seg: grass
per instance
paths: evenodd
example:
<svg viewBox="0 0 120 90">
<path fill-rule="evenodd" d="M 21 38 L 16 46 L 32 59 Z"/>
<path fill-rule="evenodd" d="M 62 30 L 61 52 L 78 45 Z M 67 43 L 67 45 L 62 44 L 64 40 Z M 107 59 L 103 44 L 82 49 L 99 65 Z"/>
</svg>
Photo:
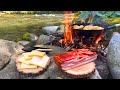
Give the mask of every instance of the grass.
<svg viewBox="0 0 120 90">
<path fill-rule="evenodd" d="M 48 16 L 50 17 L 44 16 L 46 17 L 42 16 L 27 15 L 11 14 L 3 14 L 5 15 L 1 15 L 0 18 L 0 39 L 4 39 L 14 41 L 18 42 L 16 41 L 22 40 L 23 35 L 28 32 L 31 33 L 33 33 L 37 35 L 38 37 L 41 34 L 43 34 L 42 29 L 42 27 L 52 25 L 59 25 L 61 24 L 60 21 L 63 17 L 56 17 Z"/>
</svg>

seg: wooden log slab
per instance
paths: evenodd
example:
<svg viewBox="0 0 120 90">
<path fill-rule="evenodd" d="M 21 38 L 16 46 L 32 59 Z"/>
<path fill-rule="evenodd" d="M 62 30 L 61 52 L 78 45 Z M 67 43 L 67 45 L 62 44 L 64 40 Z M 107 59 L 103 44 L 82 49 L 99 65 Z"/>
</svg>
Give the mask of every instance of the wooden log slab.
<svg viewBox="0 0 120 90">
<path fill-rule="evenodd" d="M 79 66 L 69 70 L 63 71 L 65 73 L 69 75 L 70 77 L 75 78 L 87 78 L 88 77 L 94 72 L 96 67 L 95 68 L 95 63 L 94 62 L 90 62 L 90 63 L 82 65 L 83 66 Z"/>
<path fill-rule="evenodd" d="M 24 74 L 32 75 L 36 75 L 34 76 L 41 74 L 46 70 L 50 63 L 50 60 L 48 61 L 45 68 L 39 67 L 35 69 L 20 69 L 20 65 L 21 63 L 17 60 L 19 59 L 23 56 L 21 55 L 17 58 L 16 63 L 17 71 L 21 74 L 22 74 L 26 75 Z"/>
</svg>

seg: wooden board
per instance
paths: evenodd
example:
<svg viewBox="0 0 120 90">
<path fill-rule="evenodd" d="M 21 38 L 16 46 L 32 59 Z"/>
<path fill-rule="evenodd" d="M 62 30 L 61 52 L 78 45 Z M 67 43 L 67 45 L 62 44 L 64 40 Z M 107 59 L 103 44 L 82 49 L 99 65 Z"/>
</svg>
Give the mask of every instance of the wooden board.
<svg viewBox="0 0 120 90">
<path fill-rule="evenodd" d="M 69 76 L 73 78 L 86 78 L 90 76 L 88 75 L 91 75 L 95 70 L 96 69 L 95 64 L 94 62 L 90 62 L 90 63 L 79 66 L 69 70 L 64 71 L 65 70 L 62 70 L 63 72 L 64 73 Z"/>
<path fill-rule="evenodd" d="M 39 68 L 33 69 L 20 69 L 20 62 L 18 62 L 18 58 L 19 59 L 24 56 L 21 55 L 17 58 L 16 63 L 17 71 L 24 74 L 37 74 L 42 72 L 46 70 L 50 63 L 50 59 L 48 62 L 45 68 L 37 67 Z"/>
</svg>

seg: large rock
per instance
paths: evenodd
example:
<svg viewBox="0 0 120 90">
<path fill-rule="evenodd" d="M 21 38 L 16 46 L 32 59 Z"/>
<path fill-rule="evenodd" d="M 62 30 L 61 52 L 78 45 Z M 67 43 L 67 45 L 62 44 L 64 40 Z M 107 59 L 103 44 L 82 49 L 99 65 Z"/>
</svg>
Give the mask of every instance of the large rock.
<svg viewBox="0 0 120 90">
<path fill-rule="evenodd" d="M 7 66 L 3 69 L 0 71 L 0 79 L 20 79 L 19 75 L 16 70 L 16 66 L 15 61 L 18 55 L 16 54 L 14 55 L 10 58 L 11 60 Z"/>
<path fill-rule="evenodd" d="M 114 79 L 120 79 L 120 34 L 118 32 L 114 32 L 112 37 L 109 43 L 108 50 L 108 56 L 107 54 L 108 62 L 107 60 L 109 68 L 111 72 L 111 76 L 112 75 Z"/>
<path fill-rule="evenodd" d="M 11 56 L 17 53 L 19 53 L 23 51 L 21 50 L 23 47 L 19 45 L 12 41 L 9 41 L 0 39 L 0 68 L 1 70 L 3 66 L 4 68 L 4 65 L 10 61 Z"/>
<path fill-rule="evenodd" d="M 44 33 L 48 34 L 52 34 L 56 33 L 57 30 L 59 30 L 59 26 L 46 26 L 48 27 L 43 27 L 42 29 Z"/>
</svg>

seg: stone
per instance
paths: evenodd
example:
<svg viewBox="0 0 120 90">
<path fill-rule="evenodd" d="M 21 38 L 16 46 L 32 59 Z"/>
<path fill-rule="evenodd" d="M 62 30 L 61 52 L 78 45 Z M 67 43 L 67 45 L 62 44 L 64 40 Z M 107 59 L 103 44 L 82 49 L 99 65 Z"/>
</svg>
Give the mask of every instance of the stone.
<svg viewBox="0 0 120 90">
<path fill-rule="evenodd" d="M 73 79 L 69 77 L 64 74 L 57 66 L 54 62 L 53 58 L 51 58 L 51 64 L 48 69 L 48 71 L 50 79 L 60 79 L 58 78 L 65 79 Z"/>
<path fill-rule="evenodd" d="M 16 59 L 18 55 L 16 54 L 12 56 L 10 61 L 8 65 L 2 70 L 0 72 L 0 79 L 20 79 L 19 76 L 19 75 L 16 70 L 15 59 Z"/>
<path fill-rule="evenodd" d="M 4 40 L 0 39 L 0 69 L 2 69 L 6 63 L 7 64 L 10 60 L 11 56 L 17 53 L 19 53 L 23 52 L 22 49 L 23 47 L 12 41 Z"/>
<path fill-rule="evenodd" d="M 34 35 L 36 34 L 31 33 L 30 36 L 30 41 L 34 42 L 38 40 L 38 36 Z"/>
<path fill-rule="evenodd" d="M 94 73 L 90 75 L 92 76 L 89 77 L 89 79 L 102 79 L 97 69 L 96 69 Z"/>
<path fill-rule="evenodd" d="M 17 42 L 20 46 L 21 45 L 24 47 L 30 44 L 30 41 L 19 41 Z"/>
<path fill-rule="evenodd" d="M 65 30 L 65 25 L 60 25 L 60 27 L 56 32 L 56 33 L 61 34 L 63 34 Z"/>
<path fill-rule="evenodd" d="M 40 36 L 36 42 L 36 44 L 44 44 L 49 42 L 55 39 L 55 37 L 46 35 L 40 35 Z"/>
<path fill-rule="evenodd" d="M 118 32 L 114 32 L 108 46 L 108 52 L 107 56 L 108 60 L 107 62 L 112 76 L 114 80 L 115 79 L 120 79 L 120 34 Z"/>
<path fill-rule="evenodd" d="M 101 59 L 102 58 L 97 58 L 96 62 L 95 60 L 97 70 L 99 73 L 102 79 L 110 79 L 108 78 L 110 73 L 109 70 L 107 63 L 108 62 L 103 62 L 107 60 L 103 60 L 103 58 Z"/>
<path fill-rule="evenodd" d="M 48 35 L 56 33 L 57 30 L 59 30 L 59 26 L 46 26 L 48 27 L 43 27 L 42 29 L 44 33 L 48 34 Z"/>
</svg>

